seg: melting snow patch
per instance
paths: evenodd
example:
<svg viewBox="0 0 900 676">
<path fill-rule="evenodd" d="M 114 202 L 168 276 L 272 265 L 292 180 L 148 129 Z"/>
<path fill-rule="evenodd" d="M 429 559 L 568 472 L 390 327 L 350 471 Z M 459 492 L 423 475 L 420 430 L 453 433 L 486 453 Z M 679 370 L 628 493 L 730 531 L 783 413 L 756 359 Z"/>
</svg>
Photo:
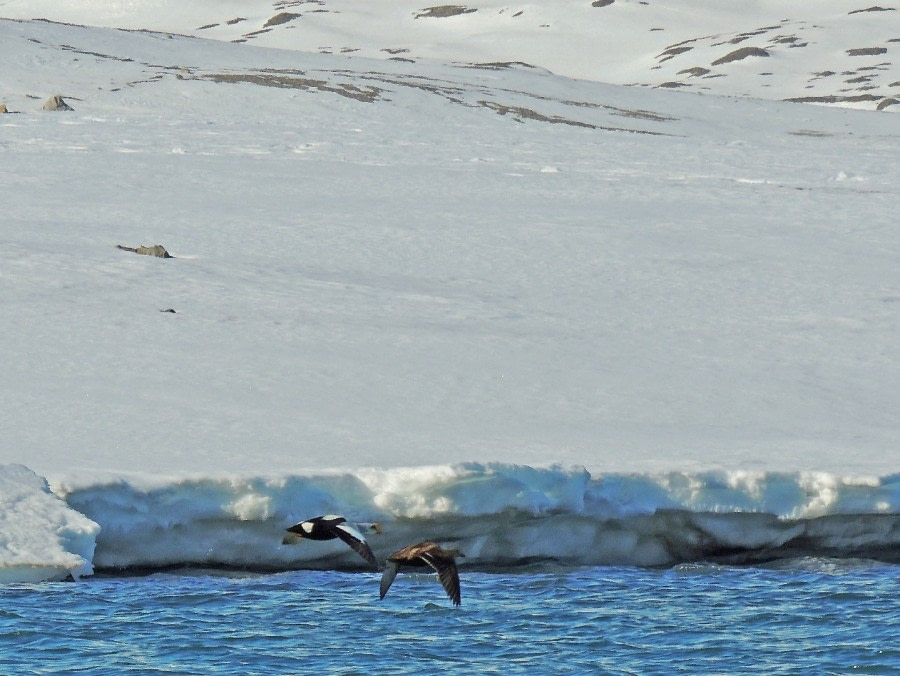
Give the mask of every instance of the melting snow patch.
<svg viewBox="0 0 900 676">
<path fill-rule="evenodd" d="M 839 171 L 837 175 L 832 180 L 839 182 L 851 181 L 860 182 L 865 181 L 865 177 L 850 175 L 843 171 Z"/>
</svg>

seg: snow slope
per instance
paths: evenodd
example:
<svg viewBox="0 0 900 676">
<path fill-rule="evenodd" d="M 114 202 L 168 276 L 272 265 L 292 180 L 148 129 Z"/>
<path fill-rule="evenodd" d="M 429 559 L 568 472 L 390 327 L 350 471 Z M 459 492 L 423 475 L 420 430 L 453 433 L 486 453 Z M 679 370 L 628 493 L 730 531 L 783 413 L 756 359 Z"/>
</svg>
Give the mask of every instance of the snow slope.
<svg viewBox="0 0 900 676">
<path fill-rule="evenodd" d="M 0 195 L 3 202 L 0 347 L 6 366 L 0 385 L 0 459 L 48 477 L 57 495 L 102 528 L 69 548 L 68 570 L 80 575 L 96 534 L 98 565 L 166 565 L 187 551 L 192 563 L 241 564 L 261 550 L 267 567 L 308 563 L 308 552 L 282 549 L 276 533 L 314 508 L 394 523 L 392 538 L 427 536 L 447 518 L 476 519 L 453 533 L 495 563 L 497 527 L 509 510 L 528 516 L 519 543 L 523 560 L 536 556 L 527 533 L 559 510 L 596 531 L 585 562 L 666 562 L 652 534 L 675 529 L 670 521 L 637 524 L 612 558 L 603 553 L 611 519 L 700 512 L 767 512 L 803 526 L 745 525 L 747 551 L 813 540 L 808 531 L 821 526 L 845 545 L 815 551 L 860 553 L 860 539 L 888 549 L 896 542 L 900 369 L 900 277 L 896 228 L 898 134 L 893 114 L 614 85 L 562 76 L 559 63 L 484 51 L 416 53 L 414 61 L 260 47 L 290 37 L 288 25 L 240 43 L 224 27 L 202 28 L 233 13 L 228 3 L 196 3 L 185 13 L 166 3 L 60 3 L 29 9 L 75 24 L 0 19 L 0 99 L 13 113 L 0 116 Z M 56 543 L 55 506 L 24 522 L 5 507 L 22 531 Z M 728 520 L 698 557 L 728 550 L 735 526 Z M 174 259 L 139 256 L 115 247 L 163 244 Z M 596 512 L 588 496 L 609 485 L 623 486 Z M 747 30 L 745 12 L 715 26 L 729 34 Z M 41 103 L 61 94 L 75 111 L 42 112 Z M 337 17 L 321 17 L 353 23 L 364 6 L 347 3 Z M 0 16 L 20 16 L 26 3 L 0 2 Z M 162 33 L 87 27 L 91 23 L 166 30 Z M 235 537 L 199 537 L 210 522 Z M 0 474 L 17 486 L 21 470 L 7 465 Z M 353 36 L 379 36 L 358 18 Z M 148 532 L 163 539 L 153 552 L 146 546 Z M 471 67 L 489 59 L 525 63 Z M 885 519 L 839 521 L 861 513 Z M 618 2 L 595 12 L 627 9 Z"/>
<path fill-rule="evenodd" d="M 551 3 L 509 3 L 504 0 L 482 0 L 468 4 L 429 5 L 411 0 L 391 0 L 374 3 L 364 0 L 265 0 L 183 3 L 172 0 L 125 2 L 69 0 L 8 0 L 0 3 L 0 17 L 37 18 L 132 29 L 150 29 L 285 49 L 415 62 L 525 62 L 564 76 L 610 83 L 673 88 L 718 95 L 814 101 L 874 110 L 900 99 L 900 69 L 896 60 L 900 44 L 900 13 L 895 6 L 833 0 L 812 3 L 801 0 L 758 0 L 737 4 L 702 0 L 649 1 L 645 0 L 557 0 Z M 736 50 L 764 50 L 765 56 L 743 56 Z"/>
</svg>

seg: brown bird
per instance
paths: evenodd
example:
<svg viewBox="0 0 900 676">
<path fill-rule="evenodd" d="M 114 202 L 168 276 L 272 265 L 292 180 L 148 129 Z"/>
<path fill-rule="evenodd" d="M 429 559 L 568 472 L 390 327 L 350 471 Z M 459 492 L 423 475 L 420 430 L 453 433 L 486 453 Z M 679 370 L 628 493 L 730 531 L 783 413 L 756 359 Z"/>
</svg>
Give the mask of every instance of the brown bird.
<svg viewBox="0 0 900 676">
<path fill-rule="evenodd" d="M 457 567 L 454 556 L 465 557 L 463 553 L 454 548 L 445 550 L 434 542 L 426 541 L 402 549 L 391 555 L 387 560 L 380 587 L 380 597 L 383 599 L 396 576 L 401 566 L 418 567 L 429 566 L 437 572 L 441 583 L 452 602 L 458 607 L 461 603 L 460 586 Z"/>
</svg>

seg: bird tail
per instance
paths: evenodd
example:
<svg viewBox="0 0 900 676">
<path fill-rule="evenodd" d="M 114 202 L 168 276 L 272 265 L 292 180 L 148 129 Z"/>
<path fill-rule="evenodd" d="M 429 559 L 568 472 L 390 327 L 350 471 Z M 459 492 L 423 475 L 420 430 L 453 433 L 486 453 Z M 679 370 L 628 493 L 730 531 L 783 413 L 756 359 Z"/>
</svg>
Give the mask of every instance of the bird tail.
<svg viewBox="0 0 900 676">
<path fill-rule="evenodd" d="M 293 545 L 297 544 L 302 541 L 302 537 L 294 533 L 289 531 L 283 538 L 282 543 L 284 545 Z"/>
<path fill-rule="evenodd" d="M 388 561 L 383 573 L 380 585 L 380 598 L 383 599 L 395 578 L 399 569 L 399 565 L 392 561 Z"/>
</svg>

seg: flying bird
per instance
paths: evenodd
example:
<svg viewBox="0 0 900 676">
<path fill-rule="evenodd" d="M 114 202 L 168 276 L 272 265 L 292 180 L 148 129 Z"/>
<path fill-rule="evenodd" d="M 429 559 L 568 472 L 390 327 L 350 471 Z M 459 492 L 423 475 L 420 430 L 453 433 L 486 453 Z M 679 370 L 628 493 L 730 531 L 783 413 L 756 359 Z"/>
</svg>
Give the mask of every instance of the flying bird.
<svg viewBox="0 0 900 676">
<path fill-rule="evenodd" d="M 291 535 L 284 537 L 283 544 L 293 544 L 298 538 L 320 541 L 331 540 L 339 538 L 348 545 L 368 562 L 377 568 L 379 567 L 378 562 L 364 536 L 357 530 L 348 524 L 343 516 L 335 515 L 322 515 L 298 523 L 286 529 Z M 376 533 L 380 532 L 379 524 L 375 523 L 369 527 Z"/>
<path fill-rule="evenodd" d="M 457 566 L 455 560 L 456 556 L 466 556 L 457 549 L 444 549 L 434 542 L 426 541 L 402 549 L 391 555 L 387 560 L 387 564 L 382 577 L 379 596 L 383 599 L 401 567 L 405 566 L 414 567 L 422 567 L 429 566 L 438 573 L 439 579 L 451 601 L 458 607 L 461 603 L 460 585 Z"/>
</svg>

